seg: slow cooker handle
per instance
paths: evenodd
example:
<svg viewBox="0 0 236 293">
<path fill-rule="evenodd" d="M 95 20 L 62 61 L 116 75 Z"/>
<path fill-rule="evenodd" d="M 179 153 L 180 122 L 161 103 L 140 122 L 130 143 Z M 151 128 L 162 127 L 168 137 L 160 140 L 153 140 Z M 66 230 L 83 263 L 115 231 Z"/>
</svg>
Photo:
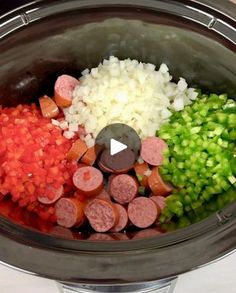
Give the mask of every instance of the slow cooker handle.
<svg viewBox="0 0 236 293">
<path fill-rule="evenodd" d="M 174 293 L 174 289 L 177 281 L 177 277 L 173 277 L 173 278 L 164 279 L 162 280 L 144 283 L 134 284 L 112 285 L 91 285 L 73 284 L 75 285 L 68 284 L 58 283 L 60 293 L 104 293 L 109 292 L 118 293 L 118 292 L 127 293 Z"/>
</svg>

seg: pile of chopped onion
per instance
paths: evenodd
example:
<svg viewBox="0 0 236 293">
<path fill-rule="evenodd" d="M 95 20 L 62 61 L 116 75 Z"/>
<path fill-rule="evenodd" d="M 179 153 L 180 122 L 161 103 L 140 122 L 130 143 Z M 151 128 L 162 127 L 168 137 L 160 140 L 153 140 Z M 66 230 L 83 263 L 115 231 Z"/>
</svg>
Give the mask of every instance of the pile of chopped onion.
<svg viewBox="0 0 236 293">
<path fill-rule="evenodd" d="M 185 79 L 181 78 L 178 83 L 171 82 L 172 78 L 169 73 L 168 67 L 163 63 L 157 72 L 155 65 L 143 63 L 131 59 L 121 60 L 112 56 L 109 60 L 105 60 L 96 68 L 83 70 L 80 80 L 80 84 L 74 91 L 72 105 L 64 110 L 65 119 L 68 123 L 70 129 L 66 131 L 66 137 L 71 138 L 79 125 L 84 125 L 86 132 L 93 136 L 85 142 L 91 147 L 94 143 L 94 139 L 103 127 L 113 123 L 124 123 L 135 129 L 141 138 L 155 135 L 156 130 L 160 128 L 162 124 L 168 121 L 171 115 L 171 111 L 179 111 L 183 109 L 185 105 L 189 105 L 197 96 L 197 92 L 192 88 L 188 88 Z"/>
</svg>

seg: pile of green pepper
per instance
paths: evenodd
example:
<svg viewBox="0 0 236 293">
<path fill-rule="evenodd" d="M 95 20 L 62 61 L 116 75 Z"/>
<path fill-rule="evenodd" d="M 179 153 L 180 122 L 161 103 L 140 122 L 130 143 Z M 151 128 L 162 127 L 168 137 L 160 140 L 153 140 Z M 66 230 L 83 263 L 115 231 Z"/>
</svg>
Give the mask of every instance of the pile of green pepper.
<svg viewBox="0 0 236 293">
<path fill-rule="evenodd" d="M 164 180 L 171 182 L 174 187 L 174 191 L 166 200 L 166 207 L 162 212 L 160 219 L 161 223 L 171 220 L 173 217 L 181 218 L 184 214 L 198 209 L 203 206 L 216 195 L 222 194 L 236 184 L 236 102 L 225 95 L 220 95 L 212 94 L 208 96 L 199 94 L 197 100 L 182 111 L 173 113 L 170 119 L 170 122 L 162 126 L 156 135 L 166 141 L 169 147 L 165 153 L 165 158 L 160 171 Z"/>
</svg>

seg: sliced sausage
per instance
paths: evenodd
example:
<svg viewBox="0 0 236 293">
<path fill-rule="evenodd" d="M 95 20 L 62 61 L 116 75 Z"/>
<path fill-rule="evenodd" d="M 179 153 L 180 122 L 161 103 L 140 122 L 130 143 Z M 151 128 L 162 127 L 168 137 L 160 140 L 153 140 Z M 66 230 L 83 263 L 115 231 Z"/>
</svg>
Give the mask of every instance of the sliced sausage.
<svg viewBox="0 0 236 293">
<path fill-rule="evenodd" d="M 111 174 L 108 178 L 107 185 L 107 190 L 110 195 L 110 187 L 112 179 L 116 176 L 115 174 Z"/>
<path fill-rule="evenodd" d="M 84 204 L 76 199 L 74 198 L 61 198 L 55 205 L 55 212 L 57 220 L 58 225 L 59 225 L 66 228 L 70 228 L 75 226 L 78 227 L 84 224 L 86 219 L 84 213 L 83 208 L 84 210 Z"/>
<path fill-rule="evenodd" d="M 128 216 L 133 225 L 140 228 L 146 228 L 150 226 L 156 221 L 158 214 L 157 208 L 155 203 L 150 199 L 145 197 L 137 197 L 129 203 L 128 208 Z"/>
<path fill-rule="evenodd" d="M 137 180 L 133 177 L 127 174 L 121 174 L 116 176 L 111 180 L 110 187 L 110 193 L 114 200 L 122 205 L 130 202 L 137 196 L 138 190 L 138 185 Z"/>
<path fill-rule="evenodd" d="M 148 176 L 150 175 L 151 171 L 149 168 L 148 164 L 145 162 L 143 163 L 136 163 L 134 166 L 134 170 L 136 174 L 136 178 L 137 177 L 139 182 L 143 187 L 147 188 L 149 187 L 148 182 Z"/>
<path fill-rule="evenodd" d="M 78 169 L 77 170 L 74 174 L 73 177 L 73 182 L 78 191 L 79 192 L 88 196 L 92 196 L 97 195 L 102 191 L 103 185 L 103 175 L 99 169 L 89 166 L 85 166 L 87 167 L 82 167 Z"/>
<path fill-rule="evenodd" d="M 118 211 L 119 215 L 119 219 L 117 223 L 110 231 L 113 232 L 119 232 L 123 230 L 124 230 L 128 223 L 128 215 L 126 210 L 122 205 L 118 204 L 114 204 Z"/>
<path fill-rule="evenodd" d="M 39 195 L 38 197 L 38 201 L 43 204 L 51 204 L 57 201 L 57 200 L 63 196 L 64 191 L 63 186 L 56 188 L 51 185 L 47 185 L 45 189 L 45 193 L 43 195 Z"/>
<path fill-rule="evenodd" d="M 156 167 L 152 169 L 152 173 L 151 174 L 148 178 L 148 183 L 151 190 L 154 195 L 162 196 L 166 196 L 170 194 L 172 191 L 172 186 L 168 183 L 163 181 L 162 177 L 160 176 L 159 171 L 157 167 Z"/>
<path fill-rule="evenodd" d="M 116 208 L 112 202 L 102 199 L 98 199 L 96 198 L 88 203 L 85 208 L 85 214 L 92 228 L 97 232 L 105 232 L 109 231 L 112 227 L 116 225 L 119 216 L 117 211 Z"/>
<path fill-rule="evenodd" d="M 83 156 L 81 160 L 81 162 L 87 165 L 91 165 L 90 166 L 94 165 L 96 160 L 102 149 L 102 148 L 97 145 L 94 146 L 88 149 L 84 155 Z"/>
<path fill-rule="evenodd" d="M 88 148 L 87 147 L 85 143 L 85 142 L 80 139 L 77 139 L 73 144 L 68 153 L 67 154 L 67 159 L 70 161 L 76 161 L 80 160 L 80 158 L 84 155 Z"/>
<path fill-rule="evenodd" d="M 159 196 L 155 196 L 151 195 L 153 196 L 148 197 L 155 202 L 160 211 L 160 212 L 164 209 L 166 205 L 165 201 L 165 197 Z"/>
<path fill-rule="evenodd" d="M 111 200 L 111 198 L 108 192 L 103 188 L 102 191 L 95 197 L 97 198 L 109 200 Z"/>
<path fill-rule="evenodd" d="M 41 110 L 43 117 L 48 118 L 54 118 L 58 116 L 59 112 L 59 110 L 56 104 L 51 98 L 46 95 L 42 96 L 44 97 L 39 98 L 39 102 Z"/>
<path fill-rule="evenodd" d="M 141 152 L 140 154 L 142 159 L 149 164 L 154 166 L 158 166 L 162 164 L 164 158 L 163 153 L 164 150 L 168 147 L 166 143 L 161 139 L 157 137 L 153 136 L 154 137 L 148 137 L 142 142 L 141 147 Z"/>
<path fill-rule="evenodd" d="M 87 200 L 87 196 L 86 195 L 81 193 L 77 191 L 74 193 L 74 197 L 78 200 L 82 202 L 86 202 Z"/>
<path fill-rule="evenodd" d="M 60 107 L 69 107 L 72 103 L 72 95 L 75 88 L 75 87 L 79 85 L 79 81 L 73 77 L 68 75 L 62 75 L 57 78 L 54 88 L 54 97 L 56 104 Z"/>
</svg>

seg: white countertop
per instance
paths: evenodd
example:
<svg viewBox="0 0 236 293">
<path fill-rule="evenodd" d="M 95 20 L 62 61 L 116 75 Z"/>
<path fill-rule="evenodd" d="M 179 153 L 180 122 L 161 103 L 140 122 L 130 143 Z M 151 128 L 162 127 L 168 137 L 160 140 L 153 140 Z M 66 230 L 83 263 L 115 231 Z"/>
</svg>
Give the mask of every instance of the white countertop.
<svg viewBox="0 0 236 293">
<path fill-rule="evenodd" d="M 202 268 L 183 275 L 179 277 L 174 293 L 220 293 L 224 292 L 231 293 L 236 293 L 236 252 L 217 262 Z M 6 267 L 0 264 L 0 293 L 59 293 L 59 290 L 54 281 L 41 278 L 25 274 Z"/>
</svg>

